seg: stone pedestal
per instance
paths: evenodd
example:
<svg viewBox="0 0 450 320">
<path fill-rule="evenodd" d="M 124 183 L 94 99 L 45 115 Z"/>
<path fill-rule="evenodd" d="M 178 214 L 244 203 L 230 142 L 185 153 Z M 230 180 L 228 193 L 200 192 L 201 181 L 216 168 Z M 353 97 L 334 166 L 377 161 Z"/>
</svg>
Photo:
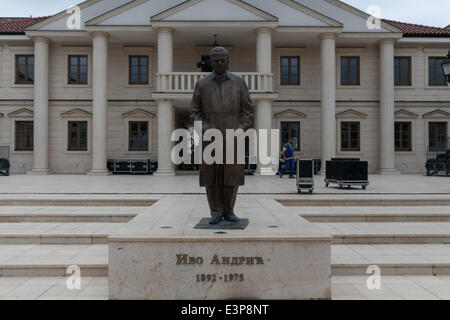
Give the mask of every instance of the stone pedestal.
<svg viewBox="0 0 450 320">
<path fill-rule="evenodd" d="M 209 215 L 208 207 L 205 196 L 168 196 L 140 214 L 123 228 L 110 236 L 109 263 L 109 299 L 137 299 L 141 300 L 180 299 L 330 299 L 331 277 L 330 236 L 291 212 L 276 201 L 255 197 L 240 196 L 236 208 L 236 214 L 242 218 L 248 218 L 250 223 L 246 230 L 199 230 L 194 228 L 200 219 Z"/>
</svg>

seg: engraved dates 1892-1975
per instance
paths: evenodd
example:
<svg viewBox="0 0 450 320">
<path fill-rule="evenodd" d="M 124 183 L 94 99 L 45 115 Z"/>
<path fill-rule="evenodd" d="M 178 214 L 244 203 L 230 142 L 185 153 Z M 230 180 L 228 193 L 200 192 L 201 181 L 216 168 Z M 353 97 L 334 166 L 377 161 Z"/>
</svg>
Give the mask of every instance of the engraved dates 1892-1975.
<svg viewBox="0 0 450 320">
<path fill-rule="evenodd" d="M 197 274 L 196 277 L 196 281 L 199 282 L 215 282 L 219 280 L 219 281 L 228 282 L 243 282 L 245 278 L 244 279 L 244 274 L 230 273 L 231 274 L 226 274 L 222 276 L 218 276 L 217 274 Z"/>
</svg>

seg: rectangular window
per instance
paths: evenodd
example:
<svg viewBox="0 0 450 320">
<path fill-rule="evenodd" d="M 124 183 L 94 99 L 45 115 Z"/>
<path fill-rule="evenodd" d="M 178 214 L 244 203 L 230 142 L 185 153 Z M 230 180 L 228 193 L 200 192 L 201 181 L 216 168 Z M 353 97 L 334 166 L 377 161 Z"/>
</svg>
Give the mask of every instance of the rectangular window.
<svg viewBox="0 0 450 320">
<path fill-rule="evenodd" d="M 447 57 L 429 57 L 429 85 L 432 86 L 447 86 L 447 82 L 441 65 L 442 63 L 446 58 Z"/>
<path fill-rule="evenodd" d="M 68 59 L 69 60 L 68 65 L 68 84 L 75 84 L 84 85 L 88 83 L 88 57 L 84 55 L 70 55 Z"/>
<path fill-rule="evenodd" d="M 87 133 L 88 121 L 68 121 L 68 151 L 88 151 L 88 131 Z"/>
<path fill-rule="evenodd" d="M 148 151 L 148 121 L 142 122 L 132 121 L 134 122 L 129 122 L 129 151 Z"/>
<path fill-rule="evenodd" d="M 341 151 L 360 151 L 360 122 L 341 122 Z"/>
<path fill-rule="evenodd" d="M 34 82 L 34 55 L 16 55 L 16 74 L 15 83 L 18 84 L 33 84 Z"/>
<path fill-rule="evenodd" d="M 15 124 L 15 151 L 33 151 L 33 129 L 34 131 L 33 121 L 16 121 Z"/>
<path fill-rule="evenodd" d="M 395 81 L 395 85 L 400 86 L 410 86 L 411 84 L 411 57 L 395 57 L 394 61 Z"/>
<path fill-rule="evenodd" d="M 281 85 L 300 85 L 300 57 L 281 57 Z"/>
<path fill-rule="evenodd" d="M 360 85 L 360 57 L 341 57 L 341 85 Z"/>
<path fill-rule="evenodd" d="M 448 147 L 447 144 L 447 122 L 429 122 L 429 151 L 446 151 Z"/>
<path fill-rule="evenodd" d="M 149 71 L 148 64 L 148 56 L 130 56 L 129 59 L 129 84 L 134 84 L 138 85 L 143 84 L 148 84 L 149 82 L 148 69 Z"/>
<path fill-rule="evenodd" d="M 395 151 L 412 151 L 412 123 L 410 122 L 395 122 Z"/>
<path fill-rule="evenodd" d="M 301 151 L 300 148 L 300 122 L 281 122 L 281 149 L 287 143 L 288 143 L 289 138 L 293 138 L 294 140 L 294 144 L 293 146 L 295 151 Z"/>
</svg>

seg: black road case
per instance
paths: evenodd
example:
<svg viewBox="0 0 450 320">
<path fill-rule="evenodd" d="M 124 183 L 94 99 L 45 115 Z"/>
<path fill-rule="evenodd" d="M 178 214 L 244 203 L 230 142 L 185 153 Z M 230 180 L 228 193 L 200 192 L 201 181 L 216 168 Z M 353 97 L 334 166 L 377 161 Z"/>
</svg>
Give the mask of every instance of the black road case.
<svg viewBox="0 0 450 320">
<path fill-rule="evenodd" d="M 9 176 L 10 167 L 9 156 L 9 146 L 0 146 L 0 175 Z"/>
<path fill-rule="evenodd" d="M 296 181 L 298 193 L 300 193 L 305 190 L 312 194 L 314 190 L 314 163 L 313 159 L 297 159 Z"/>
<path fill-rule="evenodd" d="M 148 174 L 156 172 L 158 165 L 157 161 L 152 160 L 148 159 L 110 159 L 107 163 L 108 170 L 113 173 L 118 174 Z"/>
<path fill-rule="evenodd" d="M 338 184 L 340 190 L 345 186 L 349 187 L 354 186 L 361 186 L 364 191 L 369 184 L 368 177 L 368 161 L 360 161 L 360 159 L 354 158 L 335 158 L 330 161 L 326 161 L 326 175 L 325 184 L 327 188 L 330 183 L 334 183 Z"/>
<path fill-rule="evenodd" d="M 446 176 L 449 176 L 450 172 L 450 149 L 443 153 L 437 153 L 436 158 L 434 159 L 428 159 L 425 166 L 426 168 L 426 175 L 428 176 L 435 175 L 439 175 L 440 172 L 444 172 Z"/>
</svg>

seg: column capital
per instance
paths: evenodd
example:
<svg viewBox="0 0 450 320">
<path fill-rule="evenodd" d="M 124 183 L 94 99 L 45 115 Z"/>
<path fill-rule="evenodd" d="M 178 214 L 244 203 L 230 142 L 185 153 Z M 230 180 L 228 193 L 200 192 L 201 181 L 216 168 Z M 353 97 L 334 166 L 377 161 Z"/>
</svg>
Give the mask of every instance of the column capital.
<svg viewBox="0 0 450 320">
<path fill-rule="evenodd" d="M 324 34 L 320 34 L 320 38 L 321 40 L 328 39 L 336 40 L 337 38 L 337 34 L 335 33 L 322 33 Z"/>
<path fill-rule="evenodd" d="M 175 29 L 170 27 L 157 27 L 156 30 L 159 34 L 160 32 L 163 33 L 168 33 L 173 34 L 175 31 Z"/>
<path fill-rule="evenodd" d="M 35 36 L 37 37 L 32 37 L 32 40 L 34 43 L 41 42 L 48 44 L 50 44 L 51 40 L 48 38 L 40 36 Z"/>
<path fill-rule="evenodd" d="M 104 38 L 109 39 L 110 35 L 110 34 L 105 32 L 99 31 L 95 31 L 91 33 L 90 34 L 93 39 L 98 38 Z"/>
<path fill-rule="evenodd" d="M 257 34 L 262 33 L 267 33 L 272 34 L 273 30 L 274 32 L 273 28 L 267 27 L 259 27 L 255 29 L 255 33 Z"/>
<path fill-rule="evenodd" d="M 380 46 L 383 45 L 394 45 L 396 43 L 396 39 L 391 39 L 393 38 L 389 39 L 390 38 L 386 39 L 379 40 L 379 42 L 378 42 Z"/>
</svg>

